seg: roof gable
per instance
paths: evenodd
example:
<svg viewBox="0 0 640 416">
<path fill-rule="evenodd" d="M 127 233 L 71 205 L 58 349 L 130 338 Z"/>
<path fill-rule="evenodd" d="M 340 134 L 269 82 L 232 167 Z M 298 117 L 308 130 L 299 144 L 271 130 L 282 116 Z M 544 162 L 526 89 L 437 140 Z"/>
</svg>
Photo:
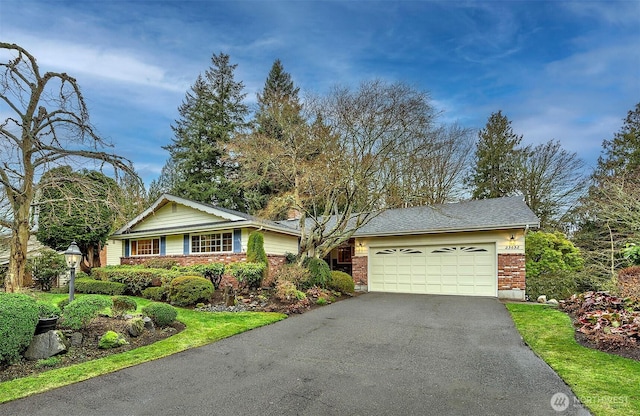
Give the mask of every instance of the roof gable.
<svg viewBox="0 0 640 416">
<path fill-rule="evenodd" d="M 167 194 L 164 194 L 147 209 L 115 232 L 114 235 L 123 234 L 131 232 L 161 228 L 169 224 L 172 226 L 184 226 L 198 223 L 209 222 L 229 222 L 246 221 L 251 217 L 242 213 L 224 209 Z"/>
<path fill-rule="evenodd" d="M 237 211 L 194 201 L 168 194 L 164 194 L 147 209 L 135 218 L 113 233 L 112 237 L 121 238 L 132 233 L 140 233 L 145 235 L 160 234 L 165 233 L 170 230 L 174 232 L 181 230 L 188 230 L 223 227 L 227 228 L 251 226 L 260 229 L 265 229 L 291 235 L 299 235 L 298 231 L 289 227 L 271 221 L 265 220 Z"/>
</svg>

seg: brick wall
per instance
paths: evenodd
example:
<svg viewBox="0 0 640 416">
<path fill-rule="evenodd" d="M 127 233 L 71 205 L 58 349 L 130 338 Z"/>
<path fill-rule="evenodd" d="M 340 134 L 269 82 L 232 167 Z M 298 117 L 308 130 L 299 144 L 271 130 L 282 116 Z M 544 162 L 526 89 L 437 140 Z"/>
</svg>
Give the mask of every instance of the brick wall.
<svg viewBox="0 0 640 416">
<path fill-rule="evenodd" d="M 525 279 L 525 254 L 498 254 L 498 290 L 509 290 L 516 289 L 525 290 L 526 286 Z"/>
<path fill-rule="evenodd" d="M 354 281 L 356 285 L 362 285 L 366 287 L 368 284 L 368 256 L 359 256 L 357 257 L 352 257 L 352 274 Z"/>
<path fill-rule="evenodd" d="M 173 260 L 182 266 L 187 266 L 217 262 L 227 264 L 235 262 L 246 262 L 246 253 L 224 253 L 222 254 L 181 255 L 173 255 L 161 256 L 161 258 Z M 271 276 L 276 273 L 285 262 L 285 256 L 279 255 L 268 255 L 269 269 L 269 275 Z M 145 255 L 144 257 L 121 257 L 120 263 L 124 265 L 138 265 L 151 258 Z"/>
</svg>

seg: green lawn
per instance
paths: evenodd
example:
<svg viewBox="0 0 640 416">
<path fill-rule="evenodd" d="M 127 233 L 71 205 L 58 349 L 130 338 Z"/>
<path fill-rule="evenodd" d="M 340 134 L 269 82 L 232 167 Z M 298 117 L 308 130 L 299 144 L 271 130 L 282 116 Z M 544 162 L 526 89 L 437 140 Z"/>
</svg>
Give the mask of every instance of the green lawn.
<svg viewBox="0 0 640 416">
<path fill-rule="evenodd" d="M 578 344 L 574 338 L 574 330 L 568 316 L 552 307 L 541 305 L 511 303 L 506 306 L 512 316 L 517 328 L 533 351 L 551 366 L 572 389 L 576 395 L 591 411 L 595 415 L 640 415 L 640 362 L 584 347 Z"/>
<path fill-rule="evenodd" d="M 91 378 L 97 376 L 163 357 L 192 348 L 197 347 L 258 327 L 273 323 L 283 319 L 286 315 L 275 313 L 259 313 L 255 312 L 235 313 L 218 313 L 196 312 L 192 310 L 178 308 L 178 315 L 177 319 L 186 325 L 185 330 L 167 339 L 137 349 L 68 367 L 48 371 L 35 376 L 12 380 L 0 384 L 0 403 L 6 402 Z M 40 294 L 37 298 L 53 303 L 65 298 L 67 295 Z M 150 302 L 146 299 L 134 298 L 138 304 L 139 309 Z"/>
</svg>

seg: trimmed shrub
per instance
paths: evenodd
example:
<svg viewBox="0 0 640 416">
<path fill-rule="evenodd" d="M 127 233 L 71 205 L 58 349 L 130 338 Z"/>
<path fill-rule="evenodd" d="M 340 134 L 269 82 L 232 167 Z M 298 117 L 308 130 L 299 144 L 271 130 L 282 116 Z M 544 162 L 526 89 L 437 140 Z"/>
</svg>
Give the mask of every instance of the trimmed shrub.
<svg viewBox="0 0 640 416">
<path fill-rule="evenodd" d="M 98 348 L 103 349 L 109 349 L 118 347 L 129 344 L 129 343 L 124 336 L 113 331 L 107 331 L 100 339 L 98 343 Z"/>
<path fill-rule="evenodd" d="M 125 284 L 121 283 L 97 280 L 91 278 L 75 279 L 75 290 L 80 293 L 92 294 L 115 295 L 121 295 L 126 292 L 127 287 Z"/>
<path fill-rule="evenodd" d="M 327 283 L 331 277 L 331 271 L 329 265 L 323 260 L 315 257 L 311 257 L 304 260 L 304 266 L 308 269 L 310 273 L 310 277 L 305 286 L 305 288 L 309 288 L 315 286 L 325 288 Z"/>
<path fill-rule="evenodd" d="M 113 296 L 112 299 L 112 307 L 111 305 L 112 312 L 115 317 L 122 317 L 128 312 L 135 312 L 137 308 L 137 304 L 134 299 L 124 296 Z"/>
<path fill-rule="evenodd" d="M 174 322 L 177 316 L 177 310 L 169 304 L 157 302 L 152 302 L 142 308 L 142 312 L 152 320 L 154 324 L 161 327 L 169 325 Z"/>
<path fill-rule="evenodd" d="M 126 289 L 125 293 L 132 295 L 139 295 L 144 289 L 153 285 L 154 281 L 160 281 L 164 285 L 168 285 L 174 278 L 185 274 L 177 270 L 172 270 L 147 268 L 143 266 L 130 266 L 122 265 L 120 266 L 109 266 L 92 269 L 92 276 L 99 280 L 117 282 L 122 283 L 126 285 Z"/>
<path fill-rule="evenodd" d="M 355 284 L 352 277 L 348 274 L 344 272 L 338 271 L 331 271 L 330 279 L 327 284 L 327 288 L 343 293 L 354 293 L 355 289 Z"/>
<path fill-rule="evenodd" d="M 4 293 L 0 293 L 0 363 L 12 363 L 19 359 L 22 351 L 28 347 L 33 337 L 38 320 L 38 305 L 34 299 L 29 296 L 24 294 Z"/>
<path fill-rule="evenodd" d="M 48 318 L 59 317 L 61 314 L 61 310 L 59 307 L 43 302 L 37 302 L 38 306 L 38 314 L 39 318 Z"/>
<path fill-rule="evenodd" d="M 214 293 L 214 288 L 212 283 L 208 280 L 199 276 L 182 276 L 172 280 L 169 290 L 169 299 L 171 303 L 180 306 L 186 306 L 193 305 L 199 302 L 208 302 Z"/>
<path fill-rule="evenodd" d="M 86 295 L 76 299 L 70 303 L 63 309 L 61 322 L 59 321 L 61 326 L 70 328 L 76 330 L 78 330 L 86 326 L 94 319 L 98 316 L 101 311 L 110 306 L 112 303 L 110 299 L 102 296 L 94 295 Z"/>
<path fill-rule="evenodd" d="M 274 277 L 276 281 L 276 283 L 282 281 L 287 281 L 291 282 L 295 285 L 297 289 L 301 289 L 307 285 L 311 275 L 309 270 L 304 267 L 300 266 L 296 264 L 286 264 L 280 268 Z"/>
<path fill-rule="evenodd" d="M 147 288 L 142 291 L 142 297 L 152 300 L 157 301 L 162 301 L 167 300 L 168 294 L 168 289 L 164 285 L 159 287 L 151 287 Z"/>
<path fill-rule="evenodd" d="M 626 297 L 640 298 L 640 266 L 632 266 L 620 270 L 618 273 L 617 282 L 617 288 L 621 296 Z"/>
<path fill-rule="evenodd" d="M 238 262 L 230 264 L 228 268 L 229 272 L 238 282 L 241 287 L 256 288 L 261 287 L 264 270 L 267 266 L 263 263 Z"/>
</svg>

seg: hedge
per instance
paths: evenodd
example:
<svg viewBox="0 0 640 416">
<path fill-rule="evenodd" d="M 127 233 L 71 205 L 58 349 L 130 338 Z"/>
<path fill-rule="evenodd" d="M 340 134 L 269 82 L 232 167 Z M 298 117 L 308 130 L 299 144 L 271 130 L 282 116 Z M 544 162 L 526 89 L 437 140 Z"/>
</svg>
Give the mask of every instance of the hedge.
<svg viewBox="0 0 640 416">
<path fill-rule="evenodd" d="M 75 279 L 75 290 L 80 293 L 92 294 L 117 295 L 123 295 L 127 287 L 125 284 L 116 282 L 96 280 L 92 278 L 82 278 L 80 279 Z"/>
<path fill-rule="evenodd" d="M 174 269 L 170 270 L 153 268 L 149 268 L 142 266 L 132 266 L 123 265 L 119 266 L 109 266 L 92 269 L 92 276 L 99 280 L 123 283 L 126 285 L 126 293 L 133 295 L 140 295 L 145 288 L 158 284 L 167 285 L 175 278 L 185 274 L 183 272 Z"/>
</svg>

